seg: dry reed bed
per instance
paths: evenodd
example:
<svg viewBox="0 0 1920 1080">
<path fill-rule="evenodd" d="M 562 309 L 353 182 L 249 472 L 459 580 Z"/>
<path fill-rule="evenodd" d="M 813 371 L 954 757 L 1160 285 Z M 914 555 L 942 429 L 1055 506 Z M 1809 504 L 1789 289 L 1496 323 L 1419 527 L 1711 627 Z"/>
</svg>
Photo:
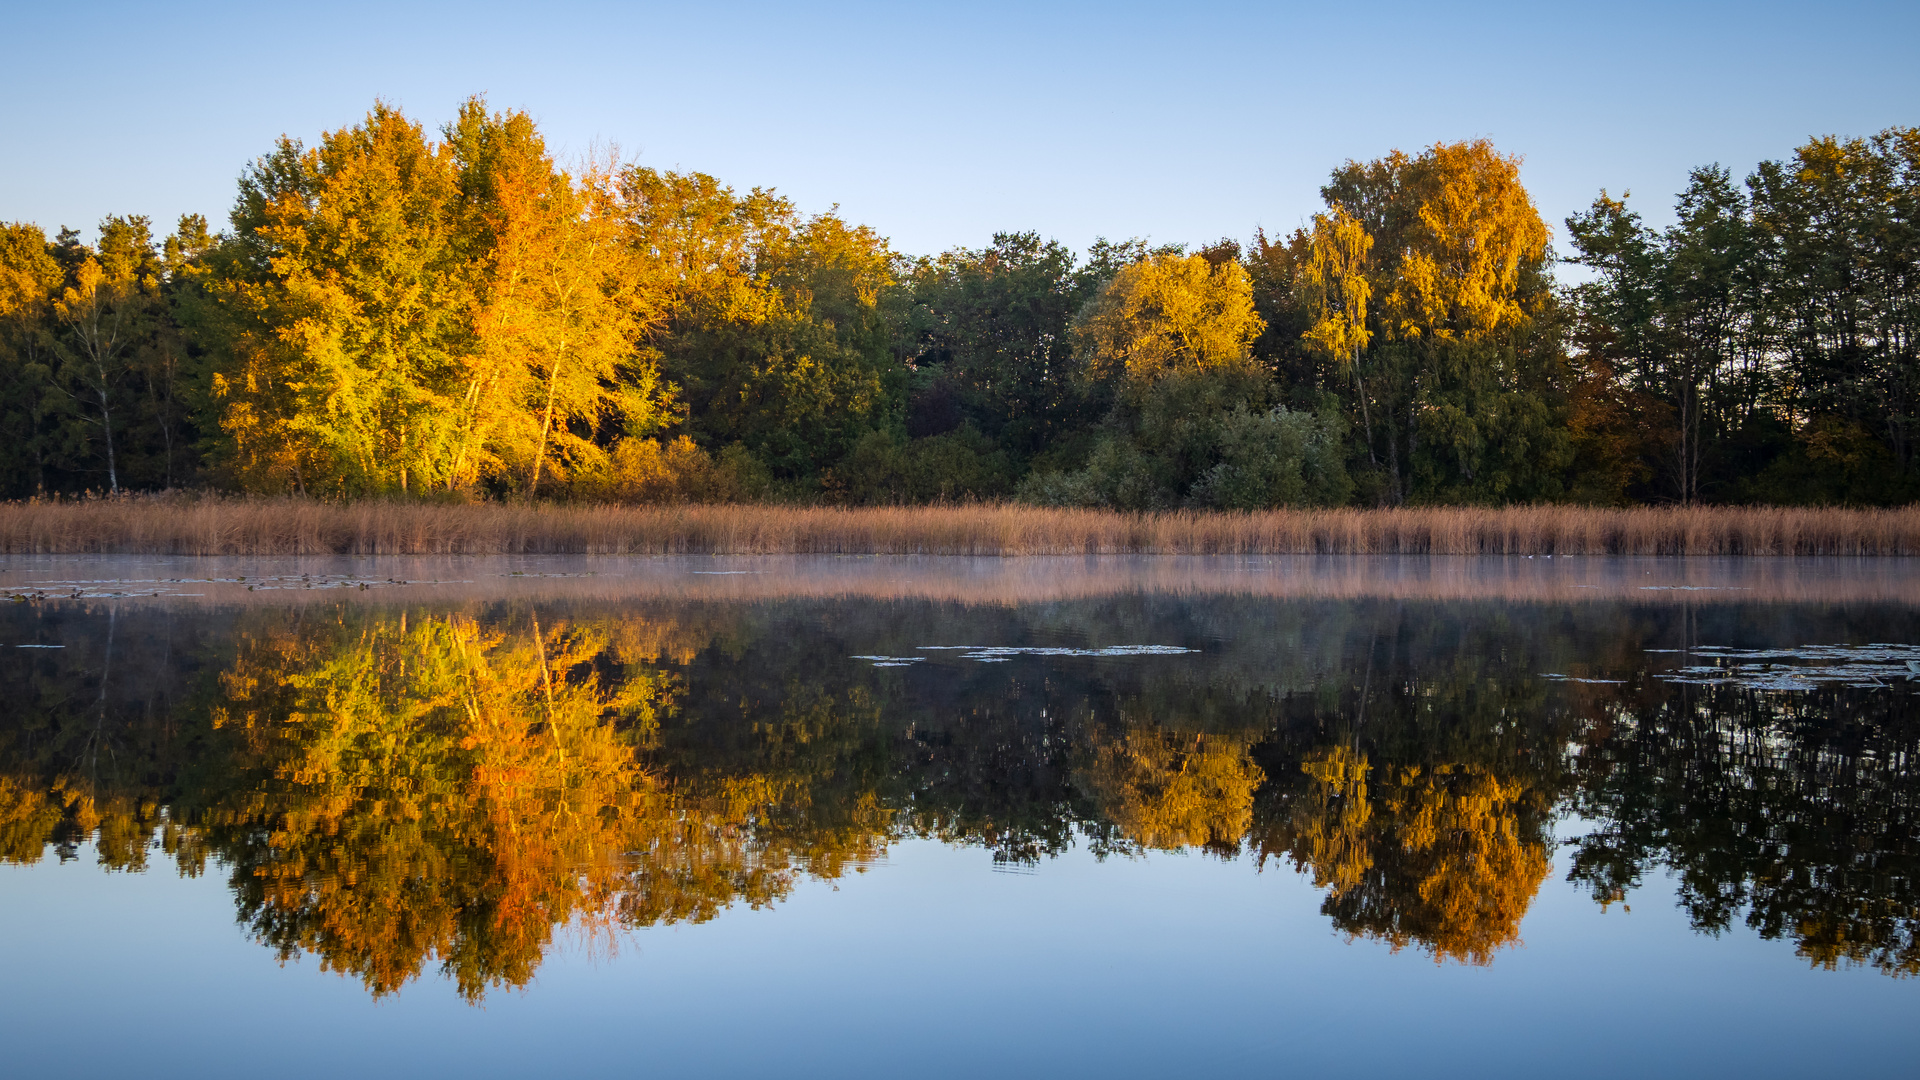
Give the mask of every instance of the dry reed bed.
<svg viewBox="0 0 1920 1080">
<path fill-rule="evenodd" d="M 1284 554 L 1884 556 L 1920 554 L 1920 507 L 1880 510 L 1743 507 L 1606 509 L 1562 506 L 1139 514 L 1004 505 L 855 509 L 748 505 L 645 507 L 475 504 L 447 505 L 377 501 L 333 503 L 302 499 L 151 496 L 81 501 L 35 501 L 0 504 L 0 554 L 266 555 L 805 554 L 1044 555 L 1081 554 L 1278 555 Z"/>
</svg>

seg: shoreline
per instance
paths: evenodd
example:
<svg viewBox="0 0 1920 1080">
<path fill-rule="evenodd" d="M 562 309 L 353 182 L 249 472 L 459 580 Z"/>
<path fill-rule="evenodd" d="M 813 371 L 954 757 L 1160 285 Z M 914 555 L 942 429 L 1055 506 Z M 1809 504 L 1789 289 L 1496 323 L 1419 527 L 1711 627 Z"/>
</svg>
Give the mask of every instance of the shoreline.
<svg viewBox="0 0 1920 1080">
<path fill-rule="evenodd" d="M 1553 506 L 1130 513 L 1014 505 L 841 508 L 742 504 L 642 506 L 444 504 L 379 501 L 332 503 L 309 499 L 160 495 L 91 500 L 0 503 L 0 555 L 318 556 L 509 555 L 1415 555 L 1920 556 L 1920 507 L 1852 509 L 1754 507 L 1608 508 Z"/>
</svg>

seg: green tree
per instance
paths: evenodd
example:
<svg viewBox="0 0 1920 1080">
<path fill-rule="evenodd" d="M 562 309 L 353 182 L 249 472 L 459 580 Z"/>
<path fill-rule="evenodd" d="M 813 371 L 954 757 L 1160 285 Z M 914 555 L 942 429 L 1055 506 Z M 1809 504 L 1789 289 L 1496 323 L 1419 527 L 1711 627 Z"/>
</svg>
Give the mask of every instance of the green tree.
<svg viewBox="0 0 1920 1080">
<path fill-rule="evenodd" d="M 915 378 L 907 419 L 909 436 L 936 436 L 968 423 L 1010 452 L 1027 458 L 1098 417 L 1075 362 L 1071 330 L 1074 317 L 1088 297 L 1088 278 L 1079 272 L 1072 251 L 1029 232 L 995 234 L 990 245 L 980 250 L 959 249 L 916 263 L 910 275 L 913 309 L 906 331 Z"/>
<path fill-rule="evenodd" d="M 49 385 L 58 393 L 71 444 L 82 455 L 99 463 L 110 493 L 120 491 L 120 464 L 115 445 L 116 430 L 129 424 L 131 405 L 123 391 L 133 375 L 136 353 L 158 330 L 156 323 L 165 316 L 159 264 L 146 217 L 110 217 L 101 223 L 99 250 L 83 252 L 54 304 L 57 330 L 54 347 L 56 362 Z"/>
<path fill-rule="evenodd" d="M 688 426 L 697 442 L 714 451 L 739 442 L 779 478 L 804 490 L 810 488 L 868 432 L 897 423 L 905 375 L 896 359 L 893 302 L 898 274 L 894 254 L 873 230 L 850 225 L 832 212 L 804 218 L 783 198 L 760 188 L 741 196 L 703 174 L 679 175 L 634 166 L 621 175 L 628 243 L 665 283 L 670 297 L 665 327 L 649 340 L 660 350 L 662 369 L 684 396 Z"/>
<path fill-rule="evenodd" d="M 1751 179 L 1752 222 L 1763 270 L 1765 302 L 1754 311 L 1763 321 L 1787 391 L 1779 406 L 1799 423 L 1796 486 L 1855 501 L 1900 501 L 1920 493 L 1915 446 L 1920 427 L 1920 248 L 1920 128 L 1893 127 L 1867 139 L 1818 138 L 1799 148 L 1790 162 L 1763 162 Z"/>
<path fill-rule="evenodd" d="M 1660 235 L 1645 227 L 1637 214 L 1603 192 L 1587 213 L 1568 218 L 1568 226 L 1577 254 L 1573 261 L 1598 271 L 1597 278 L 1572 290 L 1580 322 L 1576 340 L 1634 394 L 1649 473 L 1660 481 L 1653 493 L 1685 505 L 1728 492 L 1728 474 L 1743 465 L 1752 472 L 1765 463 L 1718 461 L 1742 434 L 1765 422 L 1770 370 L 1755 317 L 1762 284 L 1746 201 L 1724 168 L 1697 169 L 1677 205 L 1679 222 Z"/>
<path fill-rule="evenodd" d="M 49 483 L 48 458 L 52 448 L 52 422 L 46 413 L 53 359 L 51 323 L 53 304 L 64 275 L 42 230 L 34 225 L 0 224 L 0 462 L 4 462 L 4 490 L 15 495 L 47 490 Z"/>
</svg>

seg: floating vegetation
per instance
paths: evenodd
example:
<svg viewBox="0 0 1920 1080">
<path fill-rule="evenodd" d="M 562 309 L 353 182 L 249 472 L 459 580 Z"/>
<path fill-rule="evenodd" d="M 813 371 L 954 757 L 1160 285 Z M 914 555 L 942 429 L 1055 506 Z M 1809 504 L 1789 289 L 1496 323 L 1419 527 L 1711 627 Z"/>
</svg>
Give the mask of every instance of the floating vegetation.
<svg viewBox="0 0 1920 1080">
<path fill-rule="evenodd" d="M 1627 680 L 1579 677 L 1553 673 L 1542 673 L 1539 677 L 1548 680 L 1572 683 L 1617 685 L 1624 684 Z"/>
<path fill-rule="evenodd" d="M 1906 688 L 1920 677 L 1920 645 L 1876 643 L 1860 646 L 1840 644 L 1774 649 L 1738 649 L 1710 646 L 1685 649 L 1687 656 L 1712 662 L 1680 667 L 1660 677 L 1669 682 L 1699 685 L 1730 685 L 1771 692 L 1808 691 L 1823 685 L 1842 685 L 1853 688 L 1876 689 Z M 1647 650 L 1651 652 L 1670 652 L 1679 650 Z"/>
<path fill-rule="evenodd" d="M 1200 650 L 1174 646 L 1152 645 L 1120 645 L 1094 649 L 1079 649 L 1063 647 L 946 646 L 918 646 L 922 650 L 952 651 L 960 653 L 959 659 L 987 662 L 1003 662 L 1021 656 L 1070 657 L 1112 657 L 1158 655 L 1174 655 L 1195 653 Z"/>
<path fill-rule="evenodd" d="M 1156 655 L 1175 655 L 1196 653 L 1201 650 L 1175 646 L 1153 645 L 1123 645 L 1092 649 L 1080 649 L 1064 647 L 1024 647 L 956 645 L 952 646 L 917 646 L 918 650 L 956 653 L 957 659 L 988 663 L 1006 662 L 1020 656 L 1101 658 Z M 926 656 L 857 655 L 851 658 L 872 661 L 874 667 L 903 667 L 929 660 Z"/>
</svg>

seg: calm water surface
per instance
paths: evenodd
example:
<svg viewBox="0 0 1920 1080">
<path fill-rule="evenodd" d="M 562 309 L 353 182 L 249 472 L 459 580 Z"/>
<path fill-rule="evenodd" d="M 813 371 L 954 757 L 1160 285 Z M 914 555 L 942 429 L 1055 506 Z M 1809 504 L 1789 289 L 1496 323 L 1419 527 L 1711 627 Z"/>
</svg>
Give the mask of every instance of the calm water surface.
<svg viewBox="0 0 1920 1080">
<path fill-rule="evenodd" d="M 157 560 L 0 559 L 0 1026 L 13 1076 L 636 1075 L 640 1076 L 1813 1075 L 1908 1072 L 1920 1051 L 1920 825 L 1920 567 L 1906 560 L 1116 559 Z"/>
</svg>

